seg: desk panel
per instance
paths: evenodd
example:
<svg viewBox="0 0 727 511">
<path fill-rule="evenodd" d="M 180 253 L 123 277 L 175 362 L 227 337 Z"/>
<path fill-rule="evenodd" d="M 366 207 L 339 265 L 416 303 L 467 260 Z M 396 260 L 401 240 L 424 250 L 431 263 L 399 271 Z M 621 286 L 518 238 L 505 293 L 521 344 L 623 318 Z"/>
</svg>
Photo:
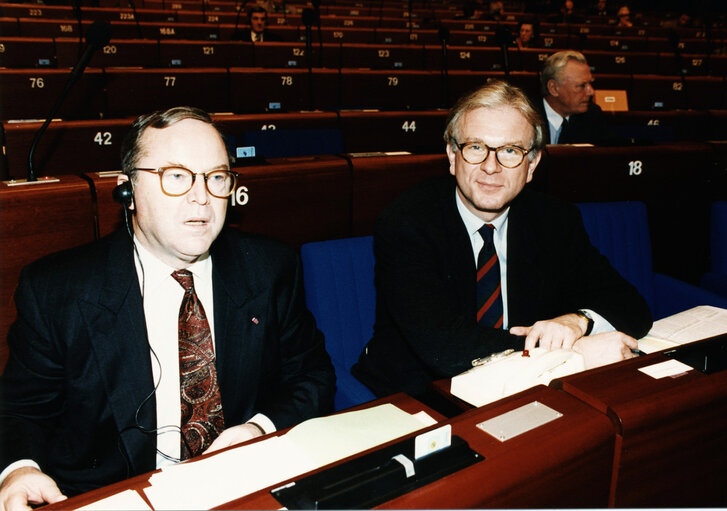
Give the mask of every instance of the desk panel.
<svg viewBox="0 0 727 511">
<path fill-rule="evenodd" d="M 0 373 L 4 368 L 8 354 L 6 340 L 8 329 L 17 316 L 13 296 L 22 268 L 33 261 L 52 252 L 69 248 L 94 240 L 94 230 L 91 193 L 87 182 L 76 176 L 60 176 L 56 182 L 47 182 L 41 178 L 34 184 L 14 186 L 8 182 L 0 182 L 0 245 L 2 252 L 0 270 Z"/>
<path fill-rule="evenodd" d="M 76 509 L 128 489 L 136 491 L 146 500 L 143 489 L 151 485 L 148 481 L 151 475 L 160 471 L 156 470 L 79 495 L 59 503 L 47 506 L 43 509 L 51 510 L 60 509 Z M 373 401 L 360 406 L 353 409 L 362 409 L 387 403 L 391 403 L 406 412 L 413 414 L 424 411 L 437 421 L 443 421 L 443 417 L 414 399 L 402 393 L 398 393 L 391 396 Z M 281 505 L 269 494 L 269 489 L 265 489 L 222 505 L 217 509 L 280 509 Z M 289 430 L 286 429 L 254 440 L 248 443 L 253 443 L 268 438 L 285 434 Z M 196 459 L 206 458 L 236 447 L 235 446 L 209 455 L 204 455 Z M 389 443 L 394 443 L 402 439 L 397 439 Z M 199 490 L 204 492 L 204 487 Z"/>
<path fill-rule="evenodd" d="M 468 412 L 450 420 L 454 434 L 463 438 L 471 448 L 485 457 L 483 461 L 385 504 L 383 508 L 406 508 L 529 507 L 533 508 L 554 507 L 606 507 L 614 445 L 613 425 L 607 416 L 562 392 L 540 385 L 500 401 Z M 503 442 L 480 430 L 475 425 L 534 401 L 537 401 L 563 414 L 562 417 Z"/>
<path fill-rule="evenodd" d="M 654 379 L 637 369 L 669 360 L 663 353 L 654 354 L 558 379 L 551 383 L 614 418 L 618 434 L 613 483 L 609 504 L 618 507 L 660 507 L 725 506 L 727 500 L 727 370 L 707 375 L 695 370 L 673 377 Z"/>
</svg>

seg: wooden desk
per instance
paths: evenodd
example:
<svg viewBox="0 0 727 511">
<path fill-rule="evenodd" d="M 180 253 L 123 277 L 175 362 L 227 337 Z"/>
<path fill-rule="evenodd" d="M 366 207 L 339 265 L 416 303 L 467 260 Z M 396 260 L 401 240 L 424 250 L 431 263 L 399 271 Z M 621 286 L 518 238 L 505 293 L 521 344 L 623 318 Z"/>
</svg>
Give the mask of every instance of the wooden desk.
<svg viewBox="0 0 727 511">
<path fill-rule="evenodd" d="M 387 503 L 381 508 L 456 508 L 479 507 L 495 508 L 528 507 L 606 507 L 614 445 L 613 425 L 606 416 L 565 393 L 541 385 L 486 406 L 470 411 L 450 420 L 454 434 L 463 438 L 471 448 L 484 456 L 485 460 Z M 502 442 L 477 428 L 477 424 L 532 402 L 537 401 L 562 413 L 562 417 L 506 441 Z"/>
<path fill-rule="evenodd" d="M 727 371 L 705 374 L 695 369 L 679 376 L 654 379 L 637 369 L 668 360 L 662 352 L 554 380 L 551 385 L 571 394 L 612 417 L 617 431 L 617 437 L 614 472 L 609 505 L 617 507 L 673 507 L 726 506 L 727 500 Z"/>
<path fill-rule="evenodd" d="M 78 176 L 60 176 L 57 180 L 40 178 L 35 184 L 15 185 L 11 182 L 0 182 L 0 245 L 2 253 L 0 267 L 0 373 L 4 368 L 8 355 L 6 340 L 9 327 L 16 318 L 16 312 L 13 296 L 21 270 L 24 266 L 49 253 L 87 243 L 94 239 L 94 231 L 92 199 L 89 184 Z"/>
<path fill-rule="evenodd" d="M 391 509 L 430 508 L 511 507 L 606 507 L 608 498 L 615 440 L 611 422 L 605 415 L 567 394 L 541 385 L 514 396 L 469 412 L 446 422 L 452 425 L 452 433 L 464 439 L 472 449 L 484 456 L 484 460 L 416 490 L 389 501 L 377 507 Z M 563 417 L 503 442 L 478 429 L 477 424 L 529 403 L 537 401 L 562 413 Z M 235 509 L 277 509 L 281 506 L 266 489 L 231 503 Z"/>
<path fill-rule="evenodd" d="M 75 509 L 92 503 L 128 489 L 135 490 L 150 504 L 142 490 L 150 485 L 148 481 L 151 475 L 160 471 L 157 470 L 109 485 L 68 499 L 62 502 L 43 507 L 48 510 L 61 509 Z M 437 421 L 443 421 L 444 417 L 405 394 L 401 393 L 367 403 L 355 408 L 360 409 L 386 403 L 390 403 L 409 413 L 416 413 L 420 411 L 424 411 Z M 223 505 L 219 509 L 280 509 L 281 505 L 270 495 L 268 488 Z M 288 431 L 287 429 L 250 441 L 253 443 L 274 436 L 282 435 Z M 217 455 L 216 453 L 202 456 L 196 459 Z"/>
</svg>

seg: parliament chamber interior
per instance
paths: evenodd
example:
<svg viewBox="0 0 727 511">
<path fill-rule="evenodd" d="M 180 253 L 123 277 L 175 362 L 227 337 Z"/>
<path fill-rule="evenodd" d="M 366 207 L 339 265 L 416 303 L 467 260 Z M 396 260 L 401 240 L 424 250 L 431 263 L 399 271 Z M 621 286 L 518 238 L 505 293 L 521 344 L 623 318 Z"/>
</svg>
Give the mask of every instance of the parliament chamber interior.
<svg viewBox="0 0 727 511">
<path fill-rule="evenodd" d="M 227 225 L 282 240 L 302 255 L 307 304 L 323 333 L 338 376 L 336 411 L 369 407 L 374 397 L 349 371 L 373 331 L 375 294 L 372 239 L 374 219 L 389 202 L 416 183 L 449 172 L 443 134 L 449 110 L 461 96 L 495 77 L 518 85 L 534 100 L 540 99 L 540 71 L 547 56 L 567 48 L 584 53 L 598 90 L 624 93 L 625 104 L 599 103 L 620 144 L 607 146 L 548 144 L 530 186 L 578 204 L 592 242 L 646 298 L 655 321 L 702 304 L 727 309 L 727 11 L 721 2 L 608 2 L 608 13 L 594 11 L 595 1 L 575 0 L 575 13 L 563 14 L 560 2 L 506 0 L 501 11 L 490 11 L 491 2 L 428 0 L 324 0 L 316 2 L 227 0 L 59 0 L 42 3 L 0 2 L 0 271 L 0 371 L 8 358 L 6 336 L 16 314 L 13 296 L 22 268 L 43 255 L 90 242 L 125 227 L 122 206 L 111 197 L 120 171 L 120 142 L 137 115 L 182 104 L 209 111 L 224 136 L 239 180 L 228 206 Z M 191 505 L 241 509 L 319 508 L 727 507 L 727 338 L 723 334 L 697 343 L 717 366 L 660 379 L 647 378 L 639 368 L 675 359 L 663 351 L 551 381 L 481 407 L 472 407 L 449 394 L 449 382 L 441 383 L 442 408 L 399 394 L 373 402 L 394 404 L 409 414 L 424 410 L 440 425 L 451 425 L 452 455 L 437 454 L 436 468 L 419 459 L 414 465 L 423 474 L 395 484 L 387 476 L 311 501 L 304 500 L 354 464 L 359 473 L 383 462 L 374 453 L 415 452 L 413 430 L 372 445 L 303 479 L 298 473 L 234 496 Z M 530 412 L 533 401 L 559 413 L 557 420 L 529 414 L 522 432 L 502 441 L 480 426 L 522 409 Z M 144 492 L 148 474 L 69 500 L 78 507 L 132 488 L 152 510 L 166 508 Z M 249 28 L 247 9 L 259 3 L 267 8 L 267 26 L 276 41 L 246 42 L 239 35 Z M 515 40 L 522 22 L 536 26 L 535 44 L 521 48 Z M 632 26 L 618 26 L 616 12 L 623 3 L 631 5 Z M 281 489 L 290 480 L 296 480 L 303 497 Z M 101 44 L 92 40 L 99 30 L 107 32 Z"/>
</svg>

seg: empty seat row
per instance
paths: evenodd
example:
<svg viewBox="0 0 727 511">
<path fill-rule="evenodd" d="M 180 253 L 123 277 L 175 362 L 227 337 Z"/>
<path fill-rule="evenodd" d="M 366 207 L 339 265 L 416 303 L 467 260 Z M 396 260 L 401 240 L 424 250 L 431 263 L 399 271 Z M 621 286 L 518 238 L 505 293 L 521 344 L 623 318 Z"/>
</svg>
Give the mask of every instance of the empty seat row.
<svg viewBox="0 0 727 511">
<path fill-rule="evenodd" d="M 88 68 L 71 90 L 57 116 L 66 119 L 86 119 L 124 117 L 181 104 L 191 104 L 212 112 L 252 113 L 312 110 L 370 109 L 391 110 L 422 110 L 448 107 L 465 93 L 485 83 L 488 78 L 505 78 L 524 89 L 532 97 L 538 97 L 539 75 L 533 72 L 487 72 L 452 70 L 446 72 L 436 71 L 333 69 L 203 68 L 156 69 Z M 630 109 L 638 110 L 689 108 L 696 109 L 723 109 L 725 88 L 723 77 L 689 77 L 650 75 L 596 75 L 597 88 L 627 91 Z M 58 99 L 69 77 L 69 71 L 57 69 L 0 69 L 0 120 L 23 119 L 45 119 Z"/>
<path fill-rule="evenodd" d="M 70 6 L 6 3 L 0 3 L 0 16 L 23 18 L 38 18 L 77 19 L 79 12 L 82 19 L 91 20 L 101 19 L 109 21 L 174 21 L 203 23 L 236 23 L 239 18 L 238 9 L 246 9 L 235 2 L 160 2 L 143 2 L 139 7 L 128 5 L 123 6 L 83 7 L 77 12 Z M 462 19 L 462 11 L 449 8 L 444 10 L 428 9 L 385 8 L 379 1 L 378 5 L 330 6 L 319 6 L 321 26 L 372 28 L 380 27 L 397 28 L 436 28 L 443 26 L 452 30 L 493 31 L 500 26 L 515 30 L 519 21 L 531 21 L 537 17 L 527 13 L 507 13 L 501 21 Z M 586 35 L 584 34 L 624 37 L 663 37 L 673 35 L 681 39 L 706 39 L 705 29 L 680 27 L 672 29 L 662 28 L 657 25 L 630 27 L 617 27 L 612 25 L 616 18 L 604 20 L 602 16 L 589 18 L 582 23 L 553 23 L 538 15 L 541 34 Z M 274 26 L 289 25 L 301 25 L 301 11 L 308 6 L 302 4 L 297 6 L 288 4 L 285 12 L 269 14 L 269 23 Z"/>
<path fill-rule="evenodd" d="M 454 69 L 477 70 L 503 70 L 506 64 L 501 48 L 492 46 L 476 46 L 443 44 L 342 43 L 268 42 L 255 44 L 247 42 L 133 38 L 112 40 L 93 55 L 89 65 L 96 67 L 233 67 L 304 68 L 308 67 L 429 70 Z M 599 50 L 583 50 L 595 73 L 663 74 L 682 74 L 690 76 L 725 76 L 727 72 L 727 55 L 689 55 L 670 51 L 650 52 Z M 0 68 L 55 68 L 72 67 L 79 59 L 79 40 L 71 37 L 1 37 Z M 557 46 L 549 49 L 508 49 L 507 64 L 512 70 L 539 71 L 548 55 L 567 46 Z M 477 38 L 488 38 L 486 34 Z"/>
<path fill-rule="evenodd" d="M 426 111 L 373 112 L 369 111 L 313 112 L 237 115 L 214 115 L 215 122 L 224 134 L 231 155 L 238 155 L 246 148 L 255 147 L 255 158 L 236 158 L 238 166 L 250 161 L 265 161 L 271 158 L 346 153 L 408 152 L 416 154 L 428 154 L 441 147 L 447 110 L 430 110 Z M 35 172 L 37 176 L 79 175 L 85 172 L 118 170 L 121 140 L 134 118 L 89 121 L 59 121 L 51 123 L 37 145 L 33 160 Z M 24 179 L 28 172 L 28 153 L 34 137 L 40 127 L 40 122 L 23 123 L 3 123 L 0 138 L 4 150 L 0 158 L 0 179 Z"/>
<path fill-rule="evenodd" d="M 237 164 L 242 165 L 247 161 L 265 161 L 271 158 L 347 153 L 367 154 L 405 152 L 416 154 L 429 154 L 441 146 L 448 111 L 443 109 L 419 111 L 353 111 L 280 113 L 233 115 L 213 115 L 215 121 L 225 135 L 230 154 L 236 155 L 248 148 L 255 147 L 255 158 L 238 158 Z M 39 176 L 54 176 L 99 171 L 113 171 L 119 168 L 120 142 L 134 118 L 129 117 L 120 119 L 65 121 L 58 120 L 51 123 L 36 147 L 33 159 L 35 172 Z M 623 139 L 641 145 L 663 142 L 727 140 L 727 111 L 630 111 L 609 113 L 607 117 L 614 131 Z M 26 178 L 28 171 L 28 153 L 34 137 L 42 123 L 37 122 L 4 122 L 0 127 L 0 180 Z"/>
<path fill-rule="evenodd" d="M 113 38 L 185 39 L 210 40 L 231 40 L 241 29 L 248 29 L 246 16 L 196 13 L 192 16 L 176 16 L 167 20 L 162 12 L 154 19 L 134 19 L 134 13 L 129 13 L 129 17 L 110 20 Z M 541 37 L 536 38 L 538 45 L 547 48 L 572 48 L 592 50 L 643 51 L 676 51 L 689 54 L 711 54 L 718 39 L 669 37 L 663 36 L 637 36 L 592 34 L 587 32 L 567 33 L 541 31 Z M 311 26 L 310 35 L 314 41 L 333 42 L 406 44 L 411 43 L 434 44 L 440 41 L 442 27 L 425 27 L 396 20 L 387 23 L 369 18 L 363 18 L 337 26 L 332 23 Z M 0 13 L 2 32 L 5 36 L 38 37 L 78 37 L 79 22 L 82 28 L 88 26 L 95 20 L 87 18 L 77 19 L 12 16 Z M 496 24 L 483 25 L 481 29 L 468 29 L 471 25 L 454 23 L 448 31 L 451 44 L 498 46 L 494 35 L 503 26 Z M 286 42 L 306 40 L 306 27 L 299 18 L 279 18 L 280 24 L 271 24 L 268 29 Z M 510 34 L 517 32 L 517 26 L 505 26 Z M 365 19 L 370 21 L 368 25 L 361 22 Z"/>
</svg>

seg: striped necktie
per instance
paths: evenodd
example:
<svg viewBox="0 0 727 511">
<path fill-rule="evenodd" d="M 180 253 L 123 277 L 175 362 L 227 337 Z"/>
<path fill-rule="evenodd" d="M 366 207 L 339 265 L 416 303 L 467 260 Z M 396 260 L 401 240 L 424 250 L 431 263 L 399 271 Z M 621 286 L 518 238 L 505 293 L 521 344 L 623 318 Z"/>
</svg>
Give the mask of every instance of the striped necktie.
<svg viewBox="0 0 727 511">
<path fill-rule="evenodd" d="M 501 294 L 500 267 L 493 240 L 494 226 L 490 224 L 484 224 L 478 231 L 483 238 L 484 244 L 479 254 L 477 264 L 477 323 L 482 326 L 499 328 L 503 327 L 503 306 Z"/>
</svg>

